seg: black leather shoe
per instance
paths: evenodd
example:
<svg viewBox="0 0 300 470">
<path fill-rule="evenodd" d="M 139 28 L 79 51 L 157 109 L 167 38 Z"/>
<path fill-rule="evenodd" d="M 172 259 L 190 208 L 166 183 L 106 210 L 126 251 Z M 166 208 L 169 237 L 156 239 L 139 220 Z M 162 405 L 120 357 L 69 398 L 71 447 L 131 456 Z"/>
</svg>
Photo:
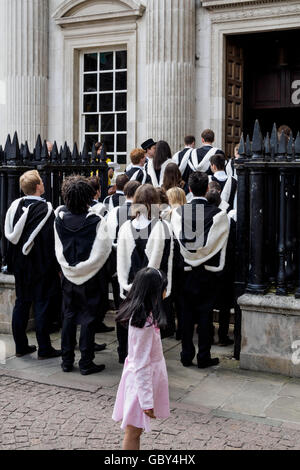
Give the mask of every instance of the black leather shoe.
<svg viewBox="0 0 300 470">
<path fill-rule="evenodd" d="M 62 355 L 62 351 L 60 350 L 55 350 L 54 348 L 46 355 L 41 355 L 43 356 L 38 355 L 38 359 L 40 360 L 44 360 L 52 358 L 60 357 Z"/>
<path fill-rule="evenodd" d="M 115 327 L 110 327 L 106 326 L 103 322 L 99 324 L 96 328 L 96 333 L 104 333 L 113 332 L 115 329 Z"/>
<path fill-rule="evenodd" d="M 106 343 L 102 344 L 99 344 L 95 343 L 94 346 L 94 351 L 96 352 L 100 352 L 106 349 L 107 345 Z"/>
<path fill-rule="evenodd" d="M 207 368 L 213 366 L 215 366 L 219 364 L 219 358 L 211 358 L 207 360 L 202 362 L 198 362 L 198 368 Z"/>
<path fill-rule="evenodd" d="M 89 367 L 85 369 L 80 368 L 80 373 L 83 375 L 88 375 L 101 372 L 102 371 L 105 369 L 105 365 L 97 365 L 93 363 L 91 363 L 93 364 Z"/>
<path fill-rule="evenodd" d="M 181 361 L 181 362 L 184 367 L 188 367 L 193 366 L 193 362 L 191 361 Z"/>
<path fill-rule="evenodd" d="M 182 332 L 180 330 L 176 330 L 176 335 L 175 337 L 177 341 L 181 341 L 182 339 Z"/>
<path fill-rule="evenodd" d="M 61 325 L 60 324 L 55 322 L 56 323 L 54 323 L 51 325 L 49 330 L 50 334 L 52 334 L 60 331 L 61 327 Z"/>
<path fill-rule="evenodd" d="M 29 345 L 27 349 L 27 350 L 22 353 L 16 353 L 16 357 L 18 357 L 19 358 L 24 356 L 30 354 L 34 353 L 37 349 L 35 345 Z"/>
<path fill-rule="evenodd" d="M 119 354 L 119 362 L 120 364 L 124 364 L 127 356 L 120 356 Z"/>
<path fill-rule="evenodd" d="M 219 344 L 218 345 L 222 347 L 229 346 L 229 345 L 233 345 L 234 343 L 233 339 L 232 341 L 229 337 L 225 338 L 223 340 L 219 340 Z"/>
<path fill-rule="evenodd" d="M 62 367 L 63 372 L 68 373 L 72 371 L 73 369 L 73 365 L 67 365 L 61 364 L 61 369 Z"/>
</svg>

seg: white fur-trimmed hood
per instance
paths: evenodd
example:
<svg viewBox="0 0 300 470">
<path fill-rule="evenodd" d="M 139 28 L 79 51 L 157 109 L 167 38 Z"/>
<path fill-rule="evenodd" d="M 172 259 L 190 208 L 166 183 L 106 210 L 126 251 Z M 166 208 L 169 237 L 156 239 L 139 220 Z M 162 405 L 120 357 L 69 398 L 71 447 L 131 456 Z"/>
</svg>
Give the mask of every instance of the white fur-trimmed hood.
<svg viewBox="0 0 300 470">
<path fill-rule="evenodd" d="M 23 207 L 23 213 L 22 215 L 14 226 L 13 224 L 16 213 L 20 203 L 25 198 L 19 198 L 13 202 L 7 212 L 5 220 L 5 236 L 12 244 L 17 245 L 19 242 L 26 224 L 31 205 L 31 204 L 27 207 Z M 51 203 L 47 201 L 47 212 L 45 216 L 38 225 L 33 231 L 24 245 L 23 244 L 22 251 L 23 255 L 27 256 L 30 252 L 34 245 L 34 241 L 36 237 L 42 229 L 53 212 L 53 208 Z"/>
<path fill-rule="evenodd" d="M 220 261 L 219 266 L 205 266 L 205 269 L 216 272 L 220 271 L 224 268 L 225 262 L 226 251 L 230 227 L 227 215 L 227 213 L 222 211 L 216 214 L 213 218 L 213 223 L 208 233 L 206 243 L 201 247 L 194 251 L 190 251 L 181 243 L 180 236 L 182 228 L 182 218 L 180 213 L 176 210 L 172 212 L 171 223 L 174 234 L 179 243 L 181 253 L 185 261 L 185 263 L 192 267 L 197 267 L 204 264 L 220 252 Z"/>
</svg>

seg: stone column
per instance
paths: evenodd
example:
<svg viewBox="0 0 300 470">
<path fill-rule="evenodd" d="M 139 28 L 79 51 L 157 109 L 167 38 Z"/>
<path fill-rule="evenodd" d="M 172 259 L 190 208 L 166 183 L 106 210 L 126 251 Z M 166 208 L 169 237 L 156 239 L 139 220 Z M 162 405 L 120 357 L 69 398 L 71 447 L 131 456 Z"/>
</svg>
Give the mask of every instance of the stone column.
<svg viewBox="0 0 300 470">
<path fill-rule="evenodd" d="M 147 65 L 146 69 L 147 83 L 147 138 L 162 139 L 168 141 L 173 153 L 183 146 L 183 139 L 186 134 L 191 134 L 195 133 L 194 124 L 195 82 L 194 78 L 195 70 L 195 0 L 148 0 L 147 5 Z"/>
<path fill-rule="evenodd" d="M 20 142 L 27 140 L 31 149 L 35 143 L 37 134 L 41 133 L 42 138 L 47 138 L 47 108 L 48 86 L 48 25 L 49 19 L 48 0 L 0 0 L 0 143 L 5 142 L 6 135 L 17 130 Z"/>
</svg>

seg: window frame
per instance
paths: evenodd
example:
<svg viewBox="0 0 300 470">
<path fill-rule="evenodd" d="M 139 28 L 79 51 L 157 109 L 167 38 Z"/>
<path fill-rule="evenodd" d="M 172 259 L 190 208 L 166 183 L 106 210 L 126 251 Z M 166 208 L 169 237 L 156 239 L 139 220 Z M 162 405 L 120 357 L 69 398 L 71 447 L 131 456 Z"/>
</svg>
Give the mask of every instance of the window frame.
<svg viewBox="0 0 300 470">
<path fill-rule="evenodd" d="M 107 152 L 107 157 L 120 165 L 124 165 L 124 163 L 119 163 L 117 158 L 123 156 L 127 161 L 128 131 L 128 64 L 128 49 L 127 45 L 116 45 L 118 46 L 94 47 L 96 48 L 82 49 L 80 52 L 80 62 L 79 71 L 80 75 L 79 80 L 79 91 L 80 96 L 79 103 L 80 127 L 79 132 L 82 145 L 88 135 L 94 135 L 98 134 L 98 141 L 102 135 L 114 135 L 114 152 Z M 85 75 L 97 74 L 97 92 L 84 92 L 84 81 Z M 97 71 L 84 71 L 84 56 L 87 54 L 97 53 Z M 113 69 L 101 71 L 100 66 L 100 54 L 113 52 Z M 97 95 L 97 112 L 84 112 L 84 96 L 88 95 Z M 113 94 L 113 109 L 110 111 L 100 111 L 100 94 Z M 100 80 L 101 74 L 106 74 L 113 73 L 113 90 L 100 91 Z M 86 132 L 85 119 L 86 115 L 94 115 L 99 116 L 98 123 L 98 132 Z M 114 114 L 114 131 L 101 131 L 102 120 L 100 116 Z M 116 53 L 122 51 L 127 53 L 127 69 L 116 69 Z M 126 90 L 116 90 L 116 72 L 126 72 L 126 77 L 127 85 Z M 119 93 L 126 93 L 126 111 L 116 111 L 116 95 Z M 117 122 L 119 114 L 126 114 L 126 131 L 118 131 Z M 126 150 L 122 152 L 118 152 L 118 135 L 126 135 Z"/>
</svg>

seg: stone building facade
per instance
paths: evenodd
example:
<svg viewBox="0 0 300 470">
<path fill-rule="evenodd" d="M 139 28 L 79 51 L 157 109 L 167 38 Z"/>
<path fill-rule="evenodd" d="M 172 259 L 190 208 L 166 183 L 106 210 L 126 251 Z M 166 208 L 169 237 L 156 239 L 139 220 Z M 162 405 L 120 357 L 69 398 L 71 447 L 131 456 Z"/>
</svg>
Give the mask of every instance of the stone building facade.
<svg viewBox="0 0 300 470">
<path fill-rule="evenodd" d="M 199 144 L 202 128 L 212 127 L 216 134 L 216 145 L 232 149 L 232 145 L 237 142 L 243 125 L 245 82 L 248 76 L 244 68 L 240 37 L 248 40 L 244 47 L 251 47 L 252 35 L 292 31 L 295 35 L 300 27 L 300 0 L 10 0 L 0 0 L 0 143 L 4 142 L 6 135 L 17 130 L 21 141 L 27 140 L 32 148 L 38 133 L 44 138 L 60 143 L 77 141 L 81 147 L 85 139 L 91 144 L 95 140 L 102 139 L 107 141 L 108 151 L 117 162 L 124 164 L 130 150 L 149 137 L 167 140 L 175 153 L 181 145 L 185 134 L 195 134 Z M 276 104 L 278 89 L 284 87 L 281 81 L 275 83 L 266 103 L 259 109 L 259 95 L 253 105 L 258 114 L 265 108 L 267 114 L 275 103 L 278 109 L 288 108 L 281 102 Z M 300 87 L 296 68 L 292 67 L 288 88 L 294 86 L 294 95 Z M 257 36 L 252 46 L 266 42 Z M 286 63 L 278 61 L 287 78 Z M 300 105 L 297 100 L 289 103 L 292 109 Z M 255 77 L 259 90 L 261 77 Z"/>
</svg>

